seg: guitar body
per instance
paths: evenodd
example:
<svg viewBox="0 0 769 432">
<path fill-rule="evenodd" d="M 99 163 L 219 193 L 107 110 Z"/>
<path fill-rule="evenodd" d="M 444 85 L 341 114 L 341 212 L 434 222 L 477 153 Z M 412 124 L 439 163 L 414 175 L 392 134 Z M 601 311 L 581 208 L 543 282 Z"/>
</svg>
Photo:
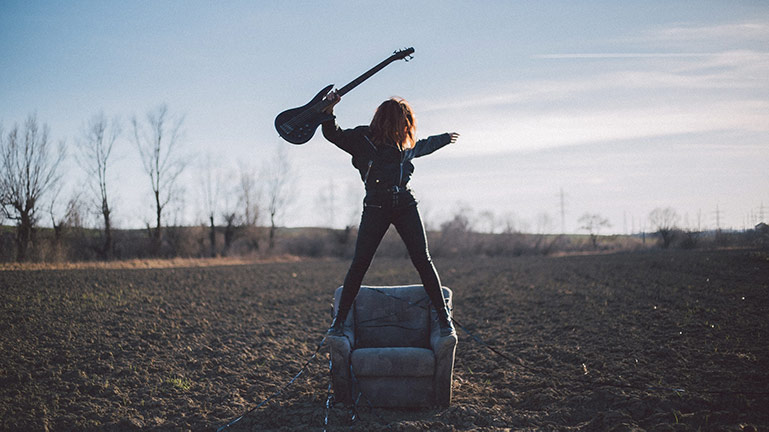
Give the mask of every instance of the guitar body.
<svg viewBox="0 0 769 432">
<path fill-rule="evenodd" d="M 306 105 L 284 111 L 275 118 L 275 127 L 279 135 L 288 142 L 297 145 L 306 143 L 312 138 L 318 126 L 322 123 L 334 119 L 332 115 L 322 111 L 329 106 L 329 102 L 323 98 L 333 89 L 333 83 L 323 89 L 311 100 Z M 337 91 L 339 98 L 392 62 L 398 60 L 408 60 L 414 51 L 413 47 L 395 52 L 389 57 Z"/>
<path fill-rule="evenodd" d="M 333 87 L 333 83 L 323 89 L 309 102 L 303 106 L 287 110 L 279 114 L 275 120 L 275 126 L 277 131 L 281 137 L 290 143 L 298 145 L 308 142 L 313 136 L 318 126 L 322 123 L 329 120 L 333 120 L 334 116 L 321 111 L 328 105 L 323 103 L 323 99 Z"/>
</svg>

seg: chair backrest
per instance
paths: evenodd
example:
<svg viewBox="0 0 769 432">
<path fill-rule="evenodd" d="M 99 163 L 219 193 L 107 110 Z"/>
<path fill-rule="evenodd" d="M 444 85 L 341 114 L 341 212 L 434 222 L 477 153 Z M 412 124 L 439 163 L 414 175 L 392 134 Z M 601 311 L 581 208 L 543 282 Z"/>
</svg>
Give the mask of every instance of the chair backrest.
<svg viewBox="0 0 769 432">
<path fill-rule="evenodd" d="M 353 308 L 354 314 L 355 348 L 396 347 L 412 347 L 429 348 L 430 344 L 431 314 L 431 304 L 422 285 L 410 285 L 408 286 L 375 287 L 363 286 L 355 299 Z"/>
</svg>

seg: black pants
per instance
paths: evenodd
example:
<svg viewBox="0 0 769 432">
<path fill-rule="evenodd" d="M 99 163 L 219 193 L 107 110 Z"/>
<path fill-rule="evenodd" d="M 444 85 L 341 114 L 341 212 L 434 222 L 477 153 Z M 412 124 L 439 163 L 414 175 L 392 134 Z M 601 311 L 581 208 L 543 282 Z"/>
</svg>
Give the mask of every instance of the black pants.
<svg viewBox="0 0 769 432">
<path fill-rule="evenodd" d="M 420 276 L 424 288 L 434 307 L 439 310 L 445 307 L 440 280 L 429 253 L 425 230 L 416 202 L 407 190 L 397 195 L 365 204 L 358 233 L 354 258 L 345 278 L 339 308 L 345 314 L 349 310 L 360 288 L 363 278 L 371 263 L 377 248 L 390 225 L 394 225 L 397 231 L 404 242 L 410 257 Z"/>
</svg>

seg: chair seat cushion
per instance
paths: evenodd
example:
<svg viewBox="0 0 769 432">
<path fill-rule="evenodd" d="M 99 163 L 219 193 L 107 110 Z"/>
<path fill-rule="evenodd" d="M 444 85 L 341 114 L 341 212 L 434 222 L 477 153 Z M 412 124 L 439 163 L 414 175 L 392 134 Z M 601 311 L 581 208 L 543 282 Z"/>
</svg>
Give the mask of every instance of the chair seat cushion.
<svg viewBox="0 0 769 432">
<path fill-rule="evenodd" d="M 357 376 L 409 376 L 414 377 L 433 376 L 435 372 L 435 358 L 432 350 L 422 348 L 404 347 L 393 347 L 389 348 L 362 348 L 352 350 L 351 359 L 353 371 Z"/>
</svg>

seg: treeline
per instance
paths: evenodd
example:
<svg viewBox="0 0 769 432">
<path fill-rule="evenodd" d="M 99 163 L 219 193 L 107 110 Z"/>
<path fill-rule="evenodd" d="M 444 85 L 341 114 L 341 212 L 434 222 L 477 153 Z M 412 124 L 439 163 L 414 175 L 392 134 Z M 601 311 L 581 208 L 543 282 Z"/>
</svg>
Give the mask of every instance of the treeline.
<svg viewBox="0 0 769 432">
<path fill-rule="evenodd" d="M 272 248 L 265 247 L 270 235 L 271 227 L 215 226 L 213 249 L 210 227 L 205 225 L 165 227 L 161 249 L 154 249 L 152 230 L 113 230 L 113 259 L 123 260 L 153 258 L 200 258 L 213 256 L 235 256 L 261 258 L 283 255 L 318 258 L 327 257 L 350 259 L 354 252 L 357 229 L 297 228 L 277 228 L 274 233 L 274 244 Z M 681 249 L 733 247 L 755 247 L 769 249 L 769 229 L 759 228 L 742 232 L 721 231 L 699 232 L 673 229 L 666 241 L 659 232 L 643 234 L 593 236 L 589 235 L 535 234 L 517 232 L 485 233 L 463 229 L 444 223 L 438 230 L 428 232 L 431 254 L 436 257 L 455 256 L 501 256 L 554 255 L 585 252 L 609 252 L 632 251 L 665 247 Z M 75 227 L 61 227 L 58 231 L 51 228 L 37 229 L 27 260 L 37 262 L 64 262 L 102 260 L 103 230 Z M 407 252 L 396 231 L 391 228 L 380 245 L 376 256 L 384 257 L 407 258 Z M 14 261 L 15 227 L 0 227 L 0 262 Z"/>
<path fill-rule="evenodd" d="M 182 116 L 173 115 L 166 105 L 161 105 L 142 118 L 134 116 L 128 123 L 99 113 L 85 122 L 79 135 L 68 146 L 62 139 L 55 145 L 48 126 L 31 114 L 21 125 L 17 123 L 5 131 L 0 123 L 0 224 L 14 223 L 13 229 L 4 228 L 2 232 L 2 259 L 15 261 L 116 259 L 137 257 L 208 256 L 236 253 L 273 253 L 278 222 L 292 198 L 292 175 L 285 151 L 280 148 L 273 157 L 263 156 L 261 171 L 242 161 L 236 169 L 221 166 L 213 156 L 195 159 L 185 147 Z M 143 205 L 151 203 L 152 217 L 144 220 L 145 230 L 115 230 L 114 197 L 114 150 L 119 147 L 134 148 L 146 177 L 131 180 L 149 186 Z M 181 227 L 178 216 L 185 204 L 185 189 L 195 189 L 201 208 L 197 216 L 208 226 Z M 194 173 L 195 185 L 181 185 L 182 172 L 191 169 Z M 80 172 L 64 172 L 64 160 L 74 160 Z M 266 218 L 269 226 L 264 236 L 260 221 Z M 71 184 L 80 174 L 86 178 L 83 183 Z M 71 196 L 63 196 L 66 189 L 72 189 Z"/>
</svg>

